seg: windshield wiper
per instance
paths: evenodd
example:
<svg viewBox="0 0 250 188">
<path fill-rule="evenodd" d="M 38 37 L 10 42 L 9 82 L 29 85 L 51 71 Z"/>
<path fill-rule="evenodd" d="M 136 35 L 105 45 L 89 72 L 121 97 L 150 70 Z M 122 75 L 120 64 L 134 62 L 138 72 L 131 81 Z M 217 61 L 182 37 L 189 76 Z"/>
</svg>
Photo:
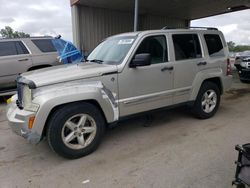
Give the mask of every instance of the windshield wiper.
<svg viewBox="0 0 250 188">
<path fill-rule="evenodd" d="M 91 60 L 87 60 L 87 61 L 101 64 L 103 61 L 104 60 L 93 59 Z"/>
</svg>

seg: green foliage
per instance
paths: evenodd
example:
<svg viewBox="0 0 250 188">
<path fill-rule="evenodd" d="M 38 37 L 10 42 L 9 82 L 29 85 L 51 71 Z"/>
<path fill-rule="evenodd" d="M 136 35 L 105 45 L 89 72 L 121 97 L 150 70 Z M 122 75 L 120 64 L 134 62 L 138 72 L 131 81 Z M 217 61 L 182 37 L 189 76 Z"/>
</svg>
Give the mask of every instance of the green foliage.
<svg viewBox="0 0 250 188">
<path fill-rule="evenodd" d="M 11 27 L 7 26 L 5 26 L 5 28 L 0 30 L 0 33 L 3 38 L 26 38 L 30 37 L 30 35 L 23 32 L 14 31 Z"/>
<path fill-rule="evenodd" d="M 231 41 L 230 41 L 226 44 L 228 44 L 229 51 L 232 52 L 233 52 L 235 47 L 235 43 Z"/>
<path fill-rule="evenodd" d="M 236 45 L 234 42 L 230 41 L 228 42 L 227 42 L 229 49 L 230 52 L 241 52 L 250 50 L 250 45 Z"/>
</svg>

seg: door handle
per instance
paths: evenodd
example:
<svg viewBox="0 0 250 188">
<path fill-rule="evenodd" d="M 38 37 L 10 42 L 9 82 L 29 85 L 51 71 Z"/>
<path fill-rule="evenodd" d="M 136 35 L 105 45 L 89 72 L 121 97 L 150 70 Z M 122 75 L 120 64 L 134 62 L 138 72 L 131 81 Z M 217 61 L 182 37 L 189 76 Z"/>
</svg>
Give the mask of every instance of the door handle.
<svg viewBox="0 0 250 188">
<path fill-rule="evenodd" d="M 160 70 L 163 72 L 166 71 L 170 71 L 174 69 L 174 67 L 172 66 L 168 67 L 164 67 Z"/>
<path fill-rule="evenodd" d="M 204 61 L 205 62 L 200 62 L 196 64 L 199 66 L 206 65 L 208 63 Z"/>
<path fill-rule="evenodd" d="M 27 59 L 21 59 L 17 60 L 21 62 L 22 61 L 28 61 L 30 59 L 25 58 Z"/>
</svg>

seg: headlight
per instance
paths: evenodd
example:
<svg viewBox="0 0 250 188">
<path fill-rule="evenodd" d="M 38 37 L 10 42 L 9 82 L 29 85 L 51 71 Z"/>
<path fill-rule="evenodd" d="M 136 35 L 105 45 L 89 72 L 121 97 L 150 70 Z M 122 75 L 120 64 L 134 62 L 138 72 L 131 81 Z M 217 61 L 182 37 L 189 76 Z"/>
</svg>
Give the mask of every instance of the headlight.
<svg viewBox="0 0 250 188">
<path fill-rule="evenodd" d="M 24 110 L 36 112 L 38 110 L 39 106 L 39 105 L 32 102 L 32 96 L 31 89 L 29 89 L 29 88 L 26 84 L 23 88 L 23 104 Z"/>
<path fill-rule="evenodd" d="M 246 68 L 247 66 L 247 62 L 241 62 L 240 64 L 241 66 Z"/>
</svg>

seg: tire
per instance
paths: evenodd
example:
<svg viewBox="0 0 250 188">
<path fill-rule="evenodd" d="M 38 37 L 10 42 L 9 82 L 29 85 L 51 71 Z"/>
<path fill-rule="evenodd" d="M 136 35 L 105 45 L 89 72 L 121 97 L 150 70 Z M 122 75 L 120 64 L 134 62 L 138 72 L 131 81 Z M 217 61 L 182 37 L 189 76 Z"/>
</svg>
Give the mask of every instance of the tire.
<svg viewBox="0 0 250 188">
<path fill-rule="evenodd" d="M 207 119 L 213 116 L 214 116 L 218 109 L 220 102 L 220 91 L 218 87 L 215 83 L 207 81 L 202 84 L 202 85 L 195 101 L 194 105 L 192 109 L 193 114 L 198 118 L 203 119 Z M 211 93 L 211 96 L 214 91 L 214 94 L 212 98 L 210 99 L 208 98 Z M 207 100 L 206 98 L 207 96 Z"/>
<path fill-rule="evenodd" d="M 6 95 L 8 96 L 4 96 L 2 97 L 4 102 L 8 102 L 6 101 L 13 96 L 10 95 Z"/>
<path fill-rule="evenodd" d="M 239 184 L 238 186 L 237 184 L 237 188 L 245 188 L 247 187 L 243 184 Z"/>
<path fill-rule="evenodd" d="M 80 158 L 89 154 L 96 150 L 100 143 L 105 130 L 105 122 L 103 116 L 97 107 L 89 103 L 83 102 L 85 103 L 75 103 L 69 104 L 59 108 L 54 112 L 49 120 L 47 127 L 47 139 L 49 144 L 53 151 L 65 158 L 71 159 L 75 159 Z"/>
<path fill-rule="evenodd" d="M 246 80 L 243 80 L 241 79 L 239 80 L 243 83 L 250 83 L 250 81 Z"/>
</svg>

